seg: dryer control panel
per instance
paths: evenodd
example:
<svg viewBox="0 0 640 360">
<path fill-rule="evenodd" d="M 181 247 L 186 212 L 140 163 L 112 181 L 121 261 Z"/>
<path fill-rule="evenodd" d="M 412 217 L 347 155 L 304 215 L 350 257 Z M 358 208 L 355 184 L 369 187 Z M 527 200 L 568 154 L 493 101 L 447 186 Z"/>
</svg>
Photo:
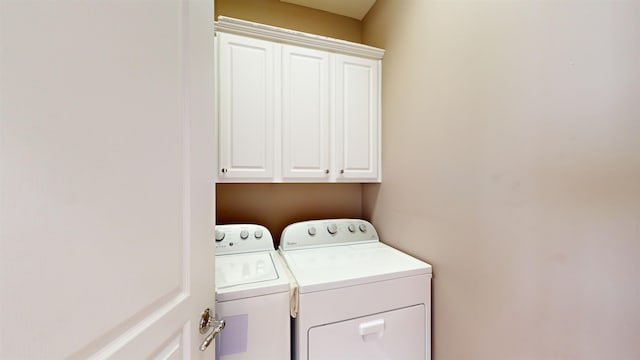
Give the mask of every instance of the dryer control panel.
<svg viewBox="0 0 640 360">
<path fill-rule="evenodd" d="M 379 242 L 378 234 L 372 224 L 367 221 L 359 219 L 326 219 L 320 220 L 307 221 L 290 224 L 284 229 L 281 237 L 280 246 L 280 250 L 290 250 L 328 246 L 345 245 L 356 243 L 373 242 Z"/>
<path fill-rule="evenodd" d="M 230 224 L 228 225 L 216 225 L 215 230 L 216 255 L 234 254 L 264 251 L 270 251 L 274 250 L 274 245 L 272 236 L 269 230 L 265 226 L 254 224 Z"/>
</svg>

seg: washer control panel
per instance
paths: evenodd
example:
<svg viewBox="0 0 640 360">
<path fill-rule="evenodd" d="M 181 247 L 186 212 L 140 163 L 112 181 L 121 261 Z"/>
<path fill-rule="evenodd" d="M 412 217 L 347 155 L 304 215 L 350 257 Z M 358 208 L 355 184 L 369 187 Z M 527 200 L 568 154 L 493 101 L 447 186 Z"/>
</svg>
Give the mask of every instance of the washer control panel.
<svg viewBox="0 0 640 360">
<path fill-rule="evenodd" d="M 216 255 L 232 254 L 274 250 L 274 245 L 272 236 L 268 229 L 262 225 L 252 224 L 230 224 L 228 225 L 216 225 L 215 230 Z"/>
<path fill-rule="evenodd" d="M 327 246 L 344 245 L 352 243 L 371 242 L 375 242 L 379 241 L 378 235 L 372 224 L 367 221 L 359 219 L 328 219 L 324 220 L 316 220 L 294 223 L 287 226 L 282 233 L 280 244 L 280 249 L 287 250 Z"/>
</svg>

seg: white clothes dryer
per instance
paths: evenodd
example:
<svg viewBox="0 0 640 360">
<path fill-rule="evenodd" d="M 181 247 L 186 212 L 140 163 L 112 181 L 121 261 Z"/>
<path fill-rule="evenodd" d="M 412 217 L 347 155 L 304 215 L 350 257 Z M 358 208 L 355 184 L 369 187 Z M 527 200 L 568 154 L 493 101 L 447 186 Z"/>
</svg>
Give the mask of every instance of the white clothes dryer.
<svg viewBox="0 0 640 360">
<path fill-rule="evenodd" d="M 367 221 L 356 219 L 332 219 L 294 223 L 285 228 L 282 234 L 279 249 L 297 285 L 298 297 L 298 312 L 293 324 L 293 358 L 298 360 L 351 359 L 378 359 L 427 360 L 431 358 L 431 288 L 432 266 L 380 242 L 375 228 Z"/>
<path fill-rule="evenodd" d="M 271 233 L 264 226 L 249 224 L 219 225 L 215 229 L 216 247 L 215 265 L 216 293 L 216 306 L 217 318 L 225 320 L 226 324 L 225 328 L 216 339 L 216 359 L 225 360 L 242 360 L 265 359 L 281 360 L 290 358 L 289 280 L 280 257 L 275 250 Z"/>
</svg>

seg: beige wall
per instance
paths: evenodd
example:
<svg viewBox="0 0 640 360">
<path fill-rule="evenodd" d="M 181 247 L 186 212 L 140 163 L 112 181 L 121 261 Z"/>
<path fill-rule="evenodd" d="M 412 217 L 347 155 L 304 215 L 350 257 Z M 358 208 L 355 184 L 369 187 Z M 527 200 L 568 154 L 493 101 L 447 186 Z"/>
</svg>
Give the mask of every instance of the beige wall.
<svg viewBox="0 0 640 360">
<path fill-rule="evenodd" d="M 222 15 L 295 30 L 331 37 L 360 43 L 362 39 L 362 23 L 355 19 L 297 5 L 282 2 L 278 0 L 215 0 L 215 17 Z"/>
<path fill-rule="evenodd" d="M 383 184 L 364 186 L 363 208 L 387 242 L 434 264 L 434 355 L 436 360 L 640 359 L 640 121 L 640 3 L 631 1 L 471 1 L 380 0 L 364 21 L 363 38 L 366 43 L 386 49 L 383 67 Z"/>
<path fill-rule="evenodd" d="M 342 217 L 361 218 L 361 184 L 217 184 L 217 223 L 257 223 L 266 226 L 272 233 L 277 243 L 282 230 L 287 224 L 298 221 L 326 218 L 337 218 Z M 357 42 L 361 41 L 361 23 L 354 19 L 300 6 L 280 2 L 279 0 L 216 0 L 215 5 L 216 16 L 223 15 L 342 39 Z"/>
<path fill-rule="evenodd" d="M 244 223 L 255 223 L 264 225 L 269 229 L 278 245 L 280 235 L 285 226 L 291 223 L 306 220 L 329 218 L 361 218 L 361 184 L 217 184 L 217 224 Z"/>
</svg>

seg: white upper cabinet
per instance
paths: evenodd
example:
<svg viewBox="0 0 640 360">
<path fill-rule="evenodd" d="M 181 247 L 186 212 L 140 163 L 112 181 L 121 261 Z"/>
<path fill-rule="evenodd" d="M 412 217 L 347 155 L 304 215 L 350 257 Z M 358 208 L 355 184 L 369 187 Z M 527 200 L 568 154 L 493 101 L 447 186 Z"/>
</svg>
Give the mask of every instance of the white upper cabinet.
<svg viewBox="0 0 640 360">
<path fill-rule="evenodd" d="M 271 181 L 274 176 L 274 142 L 275 138 L 274 119 L 274 46 L 273 42 L 219 32 L 218 36 L 219 69 L 218 73 L 219 99 L 219 175 L 221 179 L 237 179 L 261 181 Z"/>
<path fill-rule="evenodd" d="M 329 52 L 288 45 L 282 45 L 282 176 L 284 180 L 296 180 L 301 179 L 325 181 L 330 179 L 329 100 Z"/>
<path fill-rule="evenodd" d="M 383 50 L 359 44 L 220 16 L 217 23 L 219 107 L 219 182 L 381 182 L 380 145 L 380 75 Z"/>
<path fill-rule="evenodd" d="M 347 180 L 375 181 L 380 179 L 379 165 L 380 159 L 380 134 L 379 107 L 380 101 L 379 78 L 379 61 L 376 60 L 345 55 L 335 55 L 335 113 L 336 167 L 338 171 L 338 179 Z"/>
</svg>

